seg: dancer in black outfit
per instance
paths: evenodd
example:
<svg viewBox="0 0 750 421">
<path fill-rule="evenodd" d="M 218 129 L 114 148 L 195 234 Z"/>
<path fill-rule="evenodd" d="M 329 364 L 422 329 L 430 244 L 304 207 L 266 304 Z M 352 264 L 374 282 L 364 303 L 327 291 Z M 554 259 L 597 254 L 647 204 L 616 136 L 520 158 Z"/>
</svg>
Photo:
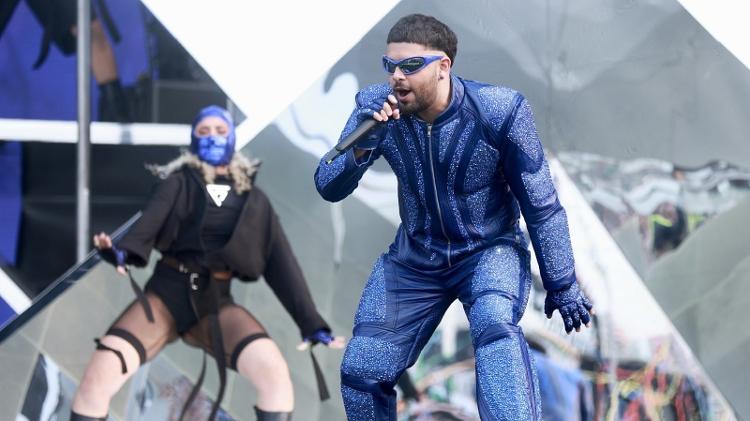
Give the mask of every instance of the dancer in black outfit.
<svg viewBox="0 0 750 421">
<path fill-rule="evenodd" d="M 256 318 L 244 308 L 234 303 L 229 289 L 232 277 L 251 282 L 263 277 L 299 327 L 305 341 L 312 344 L 320 342 L 332 347 L 343 347 L 343 338 L 332 338 L 330 329 L 316 309 L 302 273 L 269 200 L 252 181 L 259 165 L 234 152 L 234 124 L 226 110 L 213 106 L 201 110 L 193 125 L 191 150 L 168 165 L 151 168 L 164 178 L 155 191 L 138 221 L 118 244 L 113 244 L 109 236 L 101 232 L 93 239 L 103 258 L 113 263 L 121 274 L 127 274 L 126 265 L 145 266 L 154 247 L 163 254 L 142 295 L 127 308 L 102 338 L 86 370 L 74 399 L 72 420 L 105 420 L 111 398 L 140 365 L 154 358 L 165 345 L 180 337 L 187 343 L 201 348 L 216 358 L 222 379 L 224 366 L 236 370 L 257 388 L 256 412 L 259 420 L 290 420 L 294 403 L 293 390 L 287 365 L 279 349 Z M 215 416 L 223 391 L 223 381 L 211 417 Z"/>
</svg>

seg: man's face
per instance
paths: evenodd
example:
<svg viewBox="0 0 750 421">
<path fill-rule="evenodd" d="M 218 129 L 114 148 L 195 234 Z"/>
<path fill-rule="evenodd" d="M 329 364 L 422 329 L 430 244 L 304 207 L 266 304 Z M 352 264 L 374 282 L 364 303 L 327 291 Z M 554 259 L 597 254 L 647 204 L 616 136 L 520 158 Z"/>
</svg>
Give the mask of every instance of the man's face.
<svg viewBox="0 0 750 421">
<path fill-rule="evenodd" d="M 394 95 L 399 103 L 399 108 L 402 115 L 419 113 L 428 109 L 436 101 L 438 93 L 438 83 L 441 73 L 441 65 L 444 72 L 446 64 L 450 60 L 446 57 L 441 60 L 434 61 L 418 71 L 405 76 L 401 69 L 397 67 L 394 73 L 388 76 L 389 85 L 394 89 Z M 444 55 L 443 51 L 431 50 L 421 44 L 396 42 L 388 44 L 385 55 L 396 62 L 409 57 L 435 55 Z"/>
</svg>

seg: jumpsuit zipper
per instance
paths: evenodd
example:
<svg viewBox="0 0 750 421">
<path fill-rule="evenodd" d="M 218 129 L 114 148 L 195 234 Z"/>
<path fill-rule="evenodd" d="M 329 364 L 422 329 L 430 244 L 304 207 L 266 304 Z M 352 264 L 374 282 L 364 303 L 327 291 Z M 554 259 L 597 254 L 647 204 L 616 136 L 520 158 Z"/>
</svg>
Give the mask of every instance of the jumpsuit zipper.
<svg viewBox="0 0 750 421">
<path fill-rule="evenodd" d="M 437 207 L 438 217 L 442 232 L 447 242 L 447 251 L 448 267 L 451 268 L 451 243 L 444 226 L 441 208 L 437 190 L 433 158 L 432 147 L 432 139 L 431 134 L 432 128 L 432 124 L 427 124 L 427 146 L 429 153 L 430 166 L 432 181 L 434 195 Z"/>
</svg>

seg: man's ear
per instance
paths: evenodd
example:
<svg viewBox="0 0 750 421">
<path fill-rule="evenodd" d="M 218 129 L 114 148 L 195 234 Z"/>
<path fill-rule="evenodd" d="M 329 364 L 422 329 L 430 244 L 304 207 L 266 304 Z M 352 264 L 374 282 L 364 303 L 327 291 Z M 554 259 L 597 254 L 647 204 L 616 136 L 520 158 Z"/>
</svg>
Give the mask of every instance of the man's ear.
<svg viewBox="0 0 750 421">
<path fill-rule="evenodd" d="M 447 57 L 443 57 L 440 61 L 439 77 L 442 79 L 446 78 L 450 74 L 450 70 L 452 65 L 452 63 L 451 59 Z"/>
</svg>

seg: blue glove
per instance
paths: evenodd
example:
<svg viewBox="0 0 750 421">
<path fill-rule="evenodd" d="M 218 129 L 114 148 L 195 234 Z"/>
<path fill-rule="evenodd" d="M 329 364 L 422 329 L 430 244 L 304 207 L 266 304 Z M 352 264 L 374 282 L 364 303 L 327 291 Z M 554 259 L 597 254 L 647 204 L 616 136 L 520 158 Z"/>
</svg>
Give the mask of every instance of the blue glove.
<svg viewBox="0 0 750 421">
<path fill-rule="evenodd" d="M 368 119 L 373 119 L 373 113 L 379 113 L 383 108 L 385 103 L 389 102 L 387 98 L 390 92 L 375 98 L 371 101 L 357 108 L 356 114 L 357 126 L 358 126 Z M 371 150 L 376 149 L 379 143 L 384 138 L 384 133 L 387 128 L 387 124 L 378 124 L 376 127 L 369 131 L 366 138 L 357 143 L 356 147 L 360 149 Z M 392 103 L 391 107 L 395 107 Z"/>
<path fill-rule="evenodd" d="M 308 342 L 313 345 L 320 343 L 327 345 L 334 341 L 335 339 L 331 334 L 330 330 L 325 328 L 321 328 L 310 335 L 305 337 L 303 341 Z"/>
<path fill-rule="evenodd" d="M 125 266 L 127 258 L 127 251 L 117 248 L 113 243 L 112 247 L 104 249 L 97 249 L 99 254 L 102 259 L 116 267 L 121 266 Z"/>
<path fill-rule="evenodd" d="M 552 291 L 548 291 L 545 301 L 545 313 L 549 319 L 552 317 L 554 311 L 558 310 L 562 316 L 566 332 L 569 333 L 574 329 L 579 330 L 582 324 L 587 325 L 590 321 L 590 312 L 592 308 L 592 304 L 584 295 L 580 289 L 577 282 L 573 282 L 562 290 Z"/>
</svg>

